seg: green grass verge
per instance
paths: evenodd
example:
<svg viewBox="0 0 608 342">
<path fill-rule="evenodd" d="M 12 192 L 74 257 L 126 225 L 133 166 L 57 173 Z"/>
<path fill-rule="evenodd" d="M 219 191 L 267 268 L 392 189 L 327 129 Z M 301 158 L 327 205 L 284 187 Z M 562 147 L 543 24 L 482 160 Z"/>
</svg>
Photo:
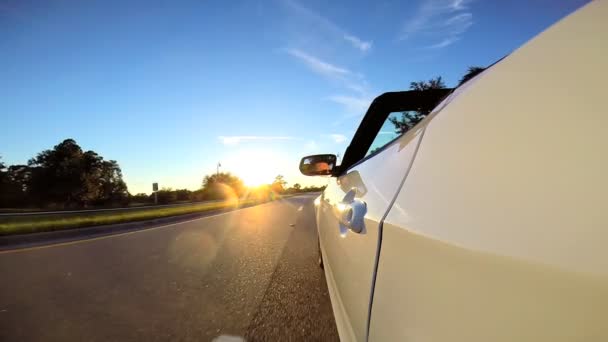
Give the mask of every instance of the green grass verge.
<svg viewBox="0 0 608 342">
<path fill-rule="evenodd" d="M 109 212 L 70 214 L 36 215 L 34 216 L 17 216 L 4 218 L 0 218 L 0 236 L 69 229 L 92 226 L 130 222 L 154 219 L 221 209 L 234 208 L 245 205 L 257 204 L 262 202 L 254 200 L 245 200 L 238 203 L 232 202 L 219 202 L 194 204 L 190 206 L 181 207 L 135 209 L 122 212 Z"/>
</svg>

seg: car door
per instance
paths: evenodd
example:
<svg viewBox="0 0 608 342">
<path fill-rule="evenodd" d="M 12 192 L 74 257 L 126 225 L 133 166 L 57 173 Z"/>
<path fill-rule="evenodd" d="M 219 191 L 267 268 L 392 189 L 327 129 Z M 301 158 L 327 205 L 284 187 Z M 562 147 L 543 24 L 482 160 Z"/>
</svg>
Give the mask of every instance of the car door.
<svg viewBox="0 0 608 342">
<path fill-rule="evenodd" d="M 317 220 L 325 270 L 337 324 L 341 339 L 363 341 L 367 338 L 369 312 L 381 235 L 381 223 L 388 210 L 415 155 L 423 130 L 415 127 L 403 134 L 396 124 L 405 117 L 404 111 L 417 107 L 414 99 L 427 98 L 414 92 L 384 93 L 373 102 L 346 152 L 338 175 L 331 178 L 321 200 Z M 447 90 L 427 95 L 434 103 L 447 94 Z"/>
</svg>

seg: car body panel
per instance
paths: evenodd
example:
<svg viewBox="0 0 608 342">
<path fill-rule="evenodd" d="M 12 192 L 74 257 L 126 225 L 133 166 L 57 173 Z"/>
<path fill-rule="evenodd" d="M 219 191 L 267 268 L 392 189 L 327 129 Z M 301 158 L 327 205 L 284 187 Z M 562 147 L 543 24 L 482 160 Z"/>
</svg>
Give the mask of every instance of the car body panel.
<svg viewBox="0 0 608 342">
<path fill-rule="evenodd" d="M 604 341 L 608 340 L 606 321 L 608 314 L 608 289 L 605 278 L 584 274 L 580 274 L 504 256 L 476 251 L 424 236 L 386 222 L 383 226 L 383 240 L 373 305 L 369 341 Z"/>
<path fill-rule="evenodd" d="M 384 223 L 370 325 L 370 340 L 455 341 L 537 341 L 608 340 L 608 228 L 607 192 L 608 102 L 603 98 L 607 76 L 606 59 L 608 52 L 608 1 L 593 2 L 553 26 L 483 74 L 438 113 L 430 117 L 412 167 Z"/>
<path fill-rule="evenodd" d="M 369 305 L 375 270 L 379 237 L 379 224 L 387 212 L 391 204 L 418 145 L 422 130 L 418 129 L 407 133 L 389 146 L 381 153 L 354 167 L 341 176 L 331 178 L 317 209 L 317 221 L 327 280 L 330 290 L 332 303 L 340 336 L 343 341 L 355 340 L 362 341 L 367 338 L 367 327 L 369 311 Z M 348 192 L 356 188 L 356 199 L 367 203 L 367 211 L 364 219 L 365 227 L 361 233 L 355 233 L 341 225 L 339 217 L 343 209 L 343 200 Z"/>
</svg>

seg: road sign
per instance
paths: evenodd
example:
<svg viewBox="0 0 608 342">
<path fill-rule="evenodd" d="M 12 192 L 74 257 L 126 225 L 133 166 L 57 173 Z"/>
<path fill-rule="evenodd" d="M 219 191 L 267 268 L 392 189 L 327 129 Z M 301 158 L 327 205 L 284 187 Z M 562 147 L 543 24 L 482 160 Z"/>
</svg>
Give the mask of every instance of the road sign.
<svg viewBox="0 0 608 342">
<path fill-rule="evenodd" d="M 154 192 L 158 191 L 158 183 L 153 183 L 152 186 L 153 186 L 153 190 Z"/>
</svg>

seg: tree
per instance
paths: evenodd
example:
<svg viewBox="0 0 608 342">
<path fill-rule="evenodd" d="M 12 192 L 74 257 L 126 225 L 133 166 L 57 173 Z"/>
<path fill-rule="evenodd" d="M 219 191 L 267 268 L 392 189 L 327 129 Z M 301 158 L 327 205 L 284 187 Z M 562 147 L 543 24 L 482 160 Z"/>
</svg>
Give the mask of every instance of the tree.
<svg viewBox="0 0 608 342">
<path fill-rule="evenodd" d="M 413 127 L 431 112 L 433 108 L 419 108 L 421 109 L 410 111 L 405 111 L 401 113 L 401 117 L 389 117 L 389 121 L 394 125 L 397 134 L 403 134 Z M 446 87 L 440 75 L 437 77 L 426 81 L 410 82 L 410 90 L 421 91 L 436 89 L 445 89 Z"/>
<path fill-rule="evenodd" d="M 1 161 L 2 157 L 0 155 L 0 194 L 1 194 L 5 191 L 6 183 L 7 172 L 4 171 L 6 167 L 5 164 Z M 0 204 L 2 203 L 0 197 Z"/>
<path fill-rule="evenodd" d="M 175 190 L 176 198 L 177 201 L 189 201 L 192 193 L 192 191 L 185 189 L 177 189 L 179 190 Z"/>
<path fill-rule="evenodd" d="M 70 206 L 76 204 L 87 197 L 82 195 L 84 190 L 83 181 L 83 166 L 82 168 L 83 151 L 73 139 L 66 139 L 51 150 L 46 150 L 40 153 L 28 162 L 28 166 L 32 168 L 38 168 L 39 171 L 36 178 L 32 180 L 30 191 L 39 196 L 46 202 L 62 203 L 66 206 Z"/>
<path fill-rule="evenodd" d="M 41 183 L 41 172 L 40 168 L 33 168 L 27 165 L 11 165 L 8 169 L 7 176 L 8 188 L 7 193 L 8 201 L 8 205 L 15 207 L 30 206 L 44 206 L 45 203 L 42 194 L 35 191 L 37 184 Z M 43 189 L 42 185 L 39 185 L 40 191 Z"/>
<path fill-rule="evenodd" d="M 3 206 L 16 205 L 40 206 L 59 205 L 64 207 L 77 206 L 86 206 L 90 204 L 107 204 L 118 203 L 125 204 L 129 197 L 126 185 L 122 178 L 122 174 L 118 163 L 112 159 L 108 161 L 93 151 L 84 152 L 78 144 L 72 139 L 66 139 L 51 149 L 40 152 L 37 156 L 29 160 L 27 165 L 14 165 L 9 167 L 7 172 L 0 171 L 4 179 L 1 183 L 2 191 L 1 201 Z"/>
<path fill-rule="evenodd" d="M 326 187 L 327 186 L 308 186 L 304 188 L 301 190 L 304 192 L 319 192 L 323 191 Z"/>
<path fill-rule="evenodd" d="M 124 203 L 128 198 L 127 186 L 122 179 L 122 173 L 116 161 L 112 160 L 106 161 L 96 153 L 92 151 L 88 151 L 83 154 L 82 161 L 82 171 L 81 178 L 83 182 L 83 186 L 80 199 L 84 204 L 91 203 L 101 204 L 108 203 Z"/>
<path fill-rule="evenodd" d="M 443 81 L 441 76 L 437 76 L 437 77 L 431 79 L 427 81 L 423 81 L 411 82 L 410 85 L 410 90 L 416 90 L 420 91 L 432 89 L 445 89 L 446 87 Z"/>
<path fill-rule="evenodd" d="M 401 134 L 405 133 L 423 119 L 434 109 L 430 107 L 428 108 L 420 108 L 419 110 L 411 111 L 405 111 L 401 113 L 401 117 L 397 118 L 393 117 L 388 118 L 395 127 L 396 133 Z M 440 75 L 427 81 L 410 82 L 410 90 L 422 91 L 434 89 L 445 89 L 446 86 Z M 487 68 L 476 66 L 471 66 L 460 80 L 458 86 L 463 84 L 485 70 Z"/>
<path fill-rule="evenodd" d="M 174 191 L 170 188 L 162 188 L 162 189 L 156 192 L 157 199 L 159 204 L 168 204 L 176 201 L 177 197 L 176 192 Z M 154 194 L 153 194 L 149 197 L 154 198 Z"/>
<path fill-rule="evenodd" d="M 291 187 L 284 189 L 285 193 L 298 193 L 302 191 L 302 187 L 299 183 L 295 183 Z"/>
<path fill-rule="evenodd" d="M 398 134 L 402 134 L 406 132 L 413 127 L 425 117 L 429 114 L 425 112 L 415 111 L 403 111 L 400 118 L 393 117 L 389 117 L 389 121 L 395 126 L 395 129 Z"/>
<path fill-rule="evenodd" d="M 135 195 L 130 195 L 129 198 L 131 203 L 146 203 L 150 202 L 150 200 L 149 196 L 145 193 L 139 193 Z"/>
<path fill-rule="evenodd" d="M 469 80 L 473 78 L 482 72 L 487 68 L 484 67 L 474 66 L 470 66 L 467 71 L 462 77 L 459 81 L 458 86 L 459 86 L 465 83 Z"/>
<path fill-rule="evenodd" d="M 100 176 L 98 180 L 98 185 L 102 188 L 100 199 L 102 202 L 117 203 L 117 202 L 124 203 L 128 198 L 128 189 L 126 184 L 122 178 L 122 172 L 118 164 L 115 160 L 103 161 L 102 159 Z"/>
<path fill-rule="evenodd" d="M 287 183 L 284 179 L 284 176 L 282 175 L 277 175 L 271 185 L 271 190 L 276 193 L 281 193 L 285 191 L 285 187 Z"/>
<path fill-rule="evenodd" d="M 208 193 L 203 190 L 204 189 L 198 189 L 200 190 L 193 191 L 190 195 L 190 200 L 193 201 L 202 201 L 208 199 Z"/>
<path fill-rule="evenodd" d="M 231 197 L 235 195 L 240 197 L 244 194 L 246 189 L 243 182 L 239 177 L 235 176 L 228 172 L 222 172 L 205 176 L 202 185 L 202 189 L 205 193 L 208 199 L 218 199 Z"/>
<path fill-rule="evenodd" d="M 27 183 L 31 177 L 31 173 L 29 169 L 26 165 L 17 165 L 9 166 L 7 170 L 6 167 L 3 163 L 0 168 L 0 206 L 5 207 L 20 207 L 26 204 L 27 196 Z"/>
</svg>

